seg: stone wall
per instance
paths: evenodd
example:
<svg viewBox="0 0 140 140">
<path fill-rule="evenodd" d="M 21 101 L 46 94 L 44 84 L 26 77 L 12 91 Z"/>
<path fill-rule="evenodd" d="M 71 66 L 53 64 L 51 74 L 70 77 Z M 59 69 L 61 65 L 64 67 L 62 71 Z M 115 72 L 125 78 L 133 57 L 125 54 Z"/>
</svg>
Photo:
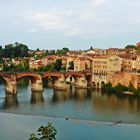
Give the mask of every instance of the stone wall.
<svg viewBox="0 0 140 140">
<path fill-rule="evenodd" d="M 111 82 L 112 86 L 115 86 L 120 83 L 121 84 L 128 87 L 130 82 L 131 83 L 132 83 L 136 89 L 137 87 L 138 89 L 139 83 L 139 78 L 140 74 L 136 73 L 130 73 L 124 72 L 121 72 L 117 73 L 108 73 L 107 78 L 107 82 Z"/>
</svg>

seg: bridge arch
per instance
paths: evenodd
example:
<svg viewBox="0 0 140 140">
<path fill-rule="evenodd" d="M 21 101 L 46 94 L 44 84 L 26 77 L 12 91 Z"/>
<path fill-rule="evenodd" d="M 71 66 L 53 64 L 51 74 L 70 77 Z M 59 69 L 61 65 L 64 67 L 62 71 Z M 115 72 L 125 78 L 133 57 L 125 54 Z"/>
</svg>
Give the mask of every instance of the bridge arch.
<svg viewBox="0 0 140 140">
<path fill-rule="evenodd" d="M 96 89 L 100 88 L 98 89 L 102 88 L 102 87 L 106 82 L 102 80 L 103 81 L 93 81 L 92 84 L 93 88 L 98 88 Z"/>
<path fill-rule="evenodd" d="M 9 81 L 7 77 L 0 76 L 0 80 L 4 82 L 5 84 Z"/>
<path fill-rule="evenodd" d="M 40 75 L 37 73 L 18 73 L 17 76 L 17 80 L 18 80 L 24 77 L 28 77 L 32 79 L 30 80 L 40 80 L 41 79 L 41 75 Z"/>
<path fill-rule="evenodd" d="M 43 83 L 45 78 L 51 78 L 49 79 L 48 79 L 48 83 L 47 83 L 49 87 L 53 87 L 55 89 L 66 89 L 66 83 L 64 75 L 62 72 L 44 72 L 42 76 L 43 80 Z"/>
<path fill-rule="evenodd" d="M 68 78 L 68 82 L 70 82 L 70 83 L 75 85 L 75 87 L 80 88 L 87 88 L 88 84 L 86 77 L 86 76 L 85 72 L 77 72 L 73 71 L 69 71 L 65 73 L 65 78 L 72 77 L 74 78 L 74 82 L 69 81 L 69 80 Z"/>
<path fill-rule="evenodd" d="M 62 74 L 59 72 L 43 72 L 42 77 L 43 82 L 43 86 L 46 87 L 46 86 L 52 88 L 54 88 L 54 84 L 56 80 L 62 77 Z"/>
<path fill-rule="evenodd" d="M 36 92 L 40 91 L 38 92 L 43 91 L 42 77 L 40 74 L 36 73 L 31 73 L 25 72 L 23 73 L 18 73 L 17 76 L 17 80 L 18 80 L 24 77 L 29 77 L 31 80 L 31 90 L 34 91 L 38 91 Z"/>
<path fill-rule="evenodd" d="M 68 78 L 70 76 L 75 77 L 73 78 L 79 77 L 79 78 L 84 76 L 84 74 L 80 72 L 69 71 L 65 73 L 65 77 Z"/>
<path fill-rule="evenodd" d="M 78 79 L 79 78 L 84 77 L 83 73 L 79 72 L 69 71 L 65 73 L 65 78 L 68 83 L 75 83 Z"/>
<path fill-rule="evenodd" d="M 42 78 L 46 78 L 51 77 L 61 78 L 62 76 L 63 75 L 59 72 L 44 72 L 42 76 Z"/>
<path fill-rule="evenodd" d="M 97 88 L 96 84 L 97 83 L 93 81 L 92 84 L 92 85 L 94 89 Z"/>
<path fill-rule="evenodd" d="M 1 73 L 0 76 L 0 77 L 5 83 L 6 84 L 11 81 L 12 78 L 10 74 Z"/>
<path fill-rule="evenodd" d="M 101 83 L 101 89 L 105 84 L 105 82 L 103 80 Z"/>
</svg>

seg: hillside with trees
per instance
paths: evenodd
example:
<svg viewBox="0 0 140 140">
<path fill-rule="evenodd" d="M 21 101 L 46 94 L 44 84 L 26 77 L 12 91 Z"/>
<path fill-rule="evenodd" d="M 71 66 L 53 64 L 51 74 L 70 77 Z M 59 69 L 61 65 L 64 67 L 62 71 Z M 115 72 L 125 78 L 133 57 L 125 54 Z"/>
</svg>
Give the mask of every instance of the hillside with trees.
<svg viewBox="0 0 140 140">
<path fill-rule="evenodd" d="M 5 57 L 3 58 L 8 58 L 23 57 L 28 57 L 28 51 L 29 49 L 27 45 L 20 43 L 17 42 L 13 44 L 9 44 L 5 45 L 5 46 L 3 49 L 1 45 L 0 50 L 0 58 Z"/>
</svg>

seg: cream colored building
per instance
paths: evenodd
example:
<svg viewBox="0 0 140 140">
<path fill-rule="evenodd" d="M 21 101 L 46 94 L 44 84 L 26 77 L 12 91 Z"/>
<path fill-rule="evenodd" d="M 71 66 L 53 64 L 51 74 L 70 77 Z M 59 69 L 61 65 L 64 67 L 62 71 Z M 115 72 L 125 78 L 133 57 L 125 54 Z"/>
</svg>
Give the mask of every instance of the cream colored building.
<svg viewBox="0 0 140 140">
<path fill-rule="evenodd" d="M 106 55 L 102 55 L 104 56 L 97 56 L 93 58 L 92 71 L 92 81 L 95 86 L 100 88 L 102 84 L 107 83 L 107 73 L 112 72 L 122 71 L 121 70 L 121 58 L 117 56 L 113 55 L 111 56 Z"/>
<path fill-rule="evenodd" d="M 120 57 L 122 62 L 121 67 L 122 71 L 127 72 L 132 72 L 136 70 L 137 66 L 137 60 L 138 60 L 140 59 L 135 56 L 132 56 L 129 54 L 125 55 L 119 55 L 119 57 Z"/>
<path fill-rule="evenodd" d="M 117 56 L 113 55 L 115 56 L 111 56 L 107 57 L 107 72 L 112 72 L 121 71 L 121 58 Z"/>
<path fill-rule="evenodd" d="M 82 57 L 76 57 L 74 60 L 74 71 L 84 71 L 85 69 L 85 59 Z"/>
</svg>

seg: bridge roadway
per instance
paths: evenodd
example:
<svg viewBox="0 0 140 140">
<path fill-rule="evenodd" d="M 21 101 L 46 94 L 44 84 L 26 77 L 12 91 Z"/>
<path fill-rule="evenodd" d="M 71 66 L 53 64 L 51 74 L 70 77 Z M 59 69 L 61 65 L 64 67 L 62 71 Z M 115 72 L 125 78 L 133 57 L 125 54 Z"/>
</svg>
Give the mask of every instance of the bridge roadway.
<svg viewBox="0 0 140 140">
<path fill-rule="evenodd" d="M 17 94 L 17 86 L 18 80 L 24 77 L 29 77 L 31 80 L 31 90 L 34 91 L 43 91 L 43 82 L 42 82 L 44 78 L 52 78 L 54 82 L 53 81 L 53 86 L 56 90 L 57 89 L 63 90 L 67 88 L 66 84 L 66 80 L 67 78 L 72 79 L 69 77 L 73 77 L 74 81 L 74 85 L 79 88 L 86 88 L 92 85 L 92 76 L 91 72 L 80 72 L 72 71 L 68 71 L 66 72 L 12 72 L 0 72 L 0 77 L 5 81 L 6 85 L 6 93 L 9 94 L 7 93 L 13 94 Z"/>
</svg>

